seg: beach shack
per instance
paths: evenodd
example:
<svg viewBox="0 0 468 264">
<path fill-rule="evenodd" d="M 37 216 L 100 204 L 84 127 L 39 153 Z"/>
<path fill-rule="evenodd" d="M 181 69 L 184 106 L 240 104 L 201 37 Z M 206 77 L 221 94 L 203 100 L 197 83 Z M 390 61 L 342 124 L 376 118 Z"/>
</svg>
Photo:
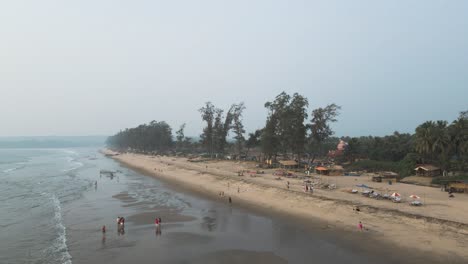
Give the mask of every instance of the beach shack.
<svg viewBox="0 0 468 264">
<path fill-rule="evenodd" d="M 381 172 L 380 175 L 381 176 L 383 181 L 385 182 L 389 182 L 390 181 L 394 183 L 398 182 L 399 180 L 399 174 L 394 172 L 388 171 L 384 171 L 386 172 Z"/>
<path fill-rule="evenodd" d="M 433 177 L 440 176 L 441 174 L 441 169 L 435 166 L 427 164 L 423 164 L 418 166 L 414 169 L 416 173 L 417 176 L 429 177 Z"/>
<path fill-rule="evenodd" d="M 279 160 L 280 167 L 286 169 L 291 169 L 298 168 L 298 162 L 297 162 L 294 160 L 281 160 L 280 162 Z"/>
<path fill-rule="evenodd" d="M 317 166 L 315 169 L 316 173 L 322 175 L 329 175 L 329 171 L 328 168 L 321 166 Z"/>
<path fill-rule="evenodd" d="M 458 181 L 453 181 L 448 183 L 448 190 L 453 191 L 451 192 L 464 193 L 468 193 L 468 181 L 466 180 L 462 180 Z"/>
</svg>

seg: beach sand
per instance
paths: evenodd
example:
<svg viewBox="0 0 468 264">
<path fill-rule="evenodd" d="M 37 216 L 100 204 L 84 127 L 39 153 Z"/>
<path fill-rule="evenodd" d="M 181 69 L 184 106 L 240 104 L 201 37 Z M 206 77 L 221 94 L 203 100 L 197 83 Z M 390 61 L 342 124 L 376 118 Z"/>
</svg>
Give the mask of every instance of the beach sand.
<svg viewBox="0 0 468 264">
<path fill-rule="evenodd" d="M 433 256 L 436 261 L 453 262 L 468 259 L 468 251 L 464 250 L 468 239 L 468 209 L 465 205 L 468 201 L 468 195 L 458 194 L 455 199 L 449 199 L 447 194 L 435 188 L 398 183 L 391 185 L 371 181 L 370 177 L 321 177 L 320 181 L 337 185 L 335 190 L 315 189 L 313 194 L 303 192 L 303 181 L 298 179 L 288 179 L 276 180 L 272 170 L 264 170 L 266 174 L 254 174 L 246 173 L 241 177 L 236 173 L 241 170 L 256 171 L 254 162 L 219 161 L 191 162 L 184 158 L 161 156 L 151 156 L 127 153 L 113 156 L 114 159 L 125 165 L 178 186 L 228 202 L 230 196 L 234 205 L 242 205 L 299 219 L 306 225 L 308 220 L 320 221 L 324 222 L 323 229 L 344 230 L 343 234 L 353 233 L 389 243 L 393 246 L 412 250 Z M 376 200 L 347 192 L 357 184 L 366 184 L 381 193 L 399 192 L 403 196 L 404 203 L 396 204 L 386 200 Z M 412 194 L 420 196 L 425 205 L 421 207 L 409 207 L 407 196 Z M 364 226 L 364 232 L 360 233 L 356 227 L 360 220 Z M 357 212 L 352 209 L 357 204 L 362 211 Z M 286 188 L 286 181 L 290 181 L 290 188 Z M 108 154 L 113 152 L 107 150 L 103 151 Z M 224 191 L 224 196 L 219 194 Z"/>
</svg>

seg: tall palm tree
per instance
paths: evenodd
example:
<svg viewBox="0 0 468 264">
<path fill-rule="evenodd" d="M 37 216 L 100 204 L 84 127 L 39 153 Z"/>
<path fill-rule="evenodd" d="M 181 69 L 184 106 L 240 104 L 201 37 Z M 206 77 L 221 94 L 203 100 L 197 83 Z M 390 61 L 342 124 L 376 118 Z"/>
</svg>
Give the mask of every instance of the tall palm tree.
<svg viewBox="0 0 468 264">
<path fill-rule="evenodd" d="M 461 117 L 460 118 L 452 122 L 452 123 L 449 127 L 449 132 L 451 144 L 453 148 L 455 155 L 458 157 L 463 154 L 464 154 L 468 153 L 468 120 Z"/>
<path fill-rule="evenodd" d="M 426 121 L 426 122 L 420 125 L 416 128 L 415 139 L 415 148 L 418 153 L 425 154 L 431 154 L 433 150 L 434 140 L 433 132 L 435 127 L 435 123 L 432 121 Z"/>
<path fill-rule="evenodd" d="M 435 123 L 435 126 L 432 131 L 433 141 L 432 148 L 432 152 L 436 154 L 447 153 L 449 152 L 450 142 L 450 140 L 447 128 L 447 121 L 440 121 L 440 120 Z"/>
</svg>

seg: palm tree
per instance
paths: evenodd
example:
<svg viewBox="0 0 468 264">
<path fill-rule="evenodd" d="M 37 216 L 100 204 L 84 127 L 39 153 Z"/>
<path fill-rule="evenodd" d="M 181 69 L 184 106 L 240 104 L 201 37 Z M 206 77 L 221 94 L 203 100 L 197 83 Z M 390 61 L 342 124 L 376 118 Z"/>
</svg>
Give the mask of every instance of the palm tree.
<svg viewBox="0 0 468 264">
<path fill-rule="evenodd" d="M 432 121 L 426 121 L 426 122 L 420 125 L 416 128 L 415 139 L 415 148 L 418 153 L 425 154 L 431 154 L 433 150 L 434 141 L 433 132 L 435 125 L 436 124 Z"/>
<path fill-rule="evenodd" d="M 439 121 L 441 120 L 437 121 L 434 128 L 431 133 L 433 137 L 432 152 L 438 154 L 445 153 L 449 153 L 450 141 L 449 135 L 447 129 L 447 121 Z"/>
<path fill-rule="evenodd" d="M 465 119 L 461 117 L 460 118 L 452 122 L 452 123 L 449 127 L 449 132 L 451 144 L 455 154 L 458 158 L 460 155 L 468 153 L 468 120 Z"/>
</svg>

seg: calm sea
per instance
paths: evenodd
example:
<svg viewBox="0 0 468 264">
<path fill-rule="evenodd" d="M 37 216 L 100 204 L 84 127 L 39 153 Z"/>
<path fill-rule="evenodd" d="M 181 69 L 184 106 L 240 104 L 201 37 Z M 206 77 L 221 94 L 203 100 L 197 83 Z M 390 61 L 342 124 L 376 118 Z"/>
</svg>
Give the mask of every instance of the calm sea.
<svg viewBox="0 0 468 264">
<path fill-rule="evenodd" d="M 75 263 L 256 263 L 404 263 L 428 263 L 426 259 L 416 257 L 412 252 L 367 242 L 368 237 L 361 237 L 355 233 L 341 233 L 331 230 L 328 224 L 307 223 L 307 228 L 285 217 L 263 214 L 228 204 L 224 199 L 214 200 L 198 196 L 126 168 L 98 153 L 96 149 L 79 148 L 75 149 L 0 149 L 0 263 Z M 127 217 L 125 234 L 118 233 L 115 227 L 115 220 L 118 215 Z M 163 217 L 162 233 L 156 232 L 153 222 L 155 216 Z M 100 175 L 99 170 L 116 170 L 115 177 Z M 105 234 L 100 231 L 103 224 L 108 228 Z"/>
<path fill-rule="evenodd" d="M 77 177 L 77 172 L 86 165 L 81 161 L 89 153 L 95 155 L 95 151 L 85 150 L 80 153 L 74 150 L 58 149 L 0 149 L 0 225 L 1 229 L 0 238 L 0 263 L 71 263 L 71 258 L 67 246 L 67 236 L 62 214 L 62 208 L 64 204 L 81 197 L 82 193 L 92 187 L 92 180 L 85 177 Z"/>
</svg>

